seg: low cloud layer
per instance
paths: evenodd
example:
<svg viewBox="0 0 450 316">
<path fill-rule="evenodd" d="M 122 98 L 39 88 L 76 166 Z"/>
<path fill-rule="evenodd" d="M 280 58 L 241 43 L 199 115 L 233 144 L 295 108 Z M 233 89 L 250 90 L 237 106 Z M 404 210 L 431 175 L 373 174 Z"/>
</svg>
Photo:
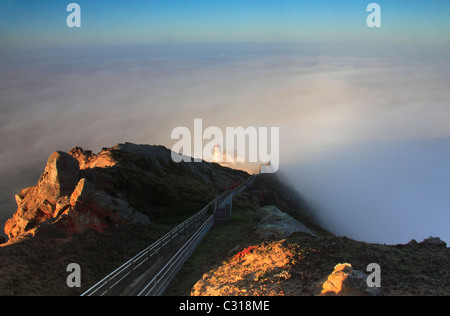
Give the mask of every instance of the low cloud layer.
<svg viewBox="0 0 450 316">
<path fill-rule="evenodd" d="M 320 217 L 334 232 L 365 240 L 388 242 L 402 242 L 409 238 L 422 238 L 424 234 L 438 235 L 450 241 L 442 224 L 443 219 L 448 222 L 450 203 L 443 193 L 449 191 L 449 152 L 441 149 L 449 144 L 450 134 L 449 78 L 448 53 L 437 51 L 412 54 L 410 50 L 394 54 L 388 50 L 364 51 L 360 48 L 298 45 L 189 45 L 175 44 L 140 47 L 78 48 L 21 52 L 5 51 L 0 56 L 0 144 L 3 149 L 0 155 L 2 217 L 9 217 L 15 210 L 13 195 L 20 188 L 36 182 L 49 155 L 56 150 L 70 150 L 74 145 L 97 151 L 124 141 L 165 145 L 170 148 L 174 142 L 170 137 L 172 129 L 178 126 L 193 127 L 193 118 L 202 118 L 204 126 L 275 126 L 280 127 L 280 170 L 286 173 L 294 185 L 319 209 Z M 418 230 L 425 213 L 429 223 L 427 230 Z M 374 228 L 377 221 L 385 223 L 378 237 Z M 414 193 L 422 187 L 424 194 Z M 394 187 L 398 194 L 392 194 Z"/>
</svg>

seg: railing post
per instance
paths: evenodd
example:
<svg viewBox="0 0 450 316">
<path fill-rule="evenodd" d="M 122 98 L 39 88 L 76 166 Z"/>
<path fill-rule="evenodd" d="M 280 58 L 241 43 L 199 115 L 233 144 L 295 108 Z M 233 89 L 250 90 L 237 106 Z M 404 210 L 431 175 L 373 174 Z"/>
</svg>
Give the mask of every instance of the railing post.
<svg viewBox="0 0 450 316">
<path fill-rule="evenodd" d="M 232 207 L 233 195 L 231 195 L 230 200 L 230 219 L 231 221 L 231 217 Z"/>
<path fill-rule="evenodd" d="M 216 196 L 215 202 L 214 213 L 216 213 L 217 209 L 217 204 L 218 196 Z"/>
</svg>

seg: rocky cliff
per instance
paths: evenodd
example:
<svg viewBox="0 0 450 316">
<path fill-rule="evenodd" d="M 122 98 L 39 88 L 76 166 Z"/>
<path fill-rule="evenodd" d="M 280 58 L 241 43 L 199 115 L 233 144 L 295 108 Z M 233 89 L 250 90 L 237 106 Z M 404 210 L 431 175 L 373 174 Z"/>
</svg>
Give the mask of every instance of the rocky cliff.
<svg viewBox="0 0 450 316">
<path fill-rule="evenodd" d="M 116 198 L 102 191 L 96 189 L 93 183 L 81 174 L 80 162 L 71 155 L 63 152 L 55 152 L 49 158 L 44 172 L 36 185 L 22 190 L 16 196 L 16 201 L 19 207 L 13 217 L 5 223 L 5 232 L 11 240 L 25 234 L 47 233 L 51 232 L 56 235 L 63 236 L 69 233 L 80 233 L 90 228 L 101 232 L 111 226 L 125 222 L 140 224 L 146 224 L 150 223 L 149 217 L 136 211 L 124 200 Z"/>
<path fill-rule="evenodd" d="M 237 185 L 245 179 L 246 173 L 223 168 L 215 164 L 203 163 L 188 163 L 176 164 L 171 160 L 170 151 L 162 146 L 139 145 L 126 143 L 110 148 L 104 148 L 98 155 L 75 146 L 69 153 L 57 151 L 50 156 L 45 168 L 36 185 L 21 190 L 16 196 L 18 208 L 15 214 L 6 222 L 4 230 L 11 240 L 26 235 L 38 234 L 64 238 L 73 233 L 81 233 L 90 228 L 100 232 L 123 223 L 149 224 L 152 218 L 157 218 L 168 209 L 175 212 L 188 205 L 202 205 L 214 197 L 214 194 Z"/>
</svg>

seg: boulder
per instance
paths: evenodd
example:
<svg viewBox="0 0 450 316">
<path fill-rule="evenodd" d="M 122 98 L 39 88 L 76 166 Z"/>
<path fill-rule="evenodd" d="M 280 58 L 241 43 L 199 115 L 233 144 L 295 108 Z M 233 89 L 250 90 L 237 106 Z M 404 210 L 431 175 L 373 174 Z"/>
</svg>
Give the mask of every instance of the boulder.
<svg viewBox="0 0 450 316">
<path fill-rule="evenodd" d="M 81 233 L 89 229 L 93 229 L 99 232 L 102 232 L 109 228 L 121 223 L 148 224 L 150 223 L 149 217 L 136 211 L 125 201 L 115 198 L 102 191 L 97 191 L 94 186 L 89 180 L 82 178 L 78 183 L 70 198 L 69 208 L 61 214 L 61 218 L 54 222 L 56 226 L 65 231 L 72 233 Z"/>
<path fill-rule="evenodd" d="M 328 276 L 327 280 L 323 283 L 320 295 L 323 296 L 379 296 L 380 292 L 378 288 L 375 287 L 371 288 L 367 286 L 367 275 L 364 273 L 353 269 L 352 265 L 348 263 L 341 263 L 343 264 L 338 264 L 334 267 L 334 271 Z"/>
<path fill-rule="evenodd" d="M 64 203 L 67 202 L 67 196 L 71 195 L 77 184 L 80 170 L 77 160 L 67 153 L 57 151 L 53 153 L 48 160 L 44 171 L 39 180 L 37 185 L 27 188 L 21 190 L 15 197 L 18 208 L 15 214 L 5 224 L 4 230 L 9 238 L 13 238 L 26 232 L 34 228 L 41 223 L 58 215 L 65 206 Z"/>
<path fill-rule="evenodd" d="M 95 198 L 95 194 L 96 190 L 94 185 L 88 180 L 84 178 L 81 178 L 70 197 L 70 205 L 74 206 L 77 205 L 92 203 Z"/>
<path fill-rule="evenodd" d="M 103 232 L 108 229 L 122 223 L 145 224 L 150 224 L 149 217 L 134 210 L 126 201 L 113 197 L 102 191 L 97 191 L 94 186 L 89 180 L 82 178 L 78 183 L 70 198 L 69 208 L 62 213 L 60 218 L 55 222 L 55 226 L 64 231 L 71 233 L 81 233 L 89 229 L 93 229 L 99 232 Z"/>
<path fill-rule="evenodd" d="M 414 239 L 411 239 L 406 245 L 411 247 L 415 247 L 418 246 L 418 242 Z"/>
<path fill-rule="evenodd" d="M 295 232 L 305 232 L 315 236 L 315 235 L 311 230 L 288 214 L 281 211 L 275 206 L 266 206 L 255 212 L 254 218 L 258 223 L 255 232 L 258 237 L 264 240 L 277 240 L 285 238 Z"/>
<path fill-rule="evenodd" d="M 13 217 L 7 220 L 4 227 L 4 232 L 9 238 L 13 238 L 37 226 L 41 222 L 53 217 L 55 210 L 55 205 L 51 204 L 45 195 L 39 195 L 39 186 L 33 186 L 23 190 L 17 195 L 16 200 L 18 204 L 18 208 Z"/>
<path fill-rule="evenodd" d="M 420 241 L 419 246 L 430 246 L 443 247 L 447 247 L 447 244 L 438 237 L 432 237 L 430 236 L 429 238 L 425 239 L 421 242 Z"/>
<path fill-rule="evenodd" d="M 73 157 L 66 153 L 57 151 L 53 153 L 49 158 L 44 172 L 41 176 L 38 183 L 39 195 L 46 198 L 46 200 L 52 204 L 56 204 L 57 201 L 61 196 L 70 195 L 73 191 L 78 182 L 80 169 L 78 161 Z"/>
</svg>

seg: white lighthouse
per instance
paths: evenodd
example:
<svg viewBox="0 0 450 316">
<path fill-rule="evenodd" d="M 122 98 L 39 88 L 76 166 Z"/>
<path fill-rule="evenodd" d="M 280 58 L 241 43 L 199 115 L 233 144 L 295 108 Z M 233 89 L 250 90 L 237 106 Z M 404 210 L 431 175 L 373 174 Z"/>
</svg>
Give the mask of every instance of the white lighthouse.
<svg viewBox="0 0 450 316">
<path fill-rule="evenodd" d="M 223 154 L 221 148 L 221 147 L 218 143 L 214 146 L 213 161 L 214 162 L 223 162 Z"/>
</svg>

